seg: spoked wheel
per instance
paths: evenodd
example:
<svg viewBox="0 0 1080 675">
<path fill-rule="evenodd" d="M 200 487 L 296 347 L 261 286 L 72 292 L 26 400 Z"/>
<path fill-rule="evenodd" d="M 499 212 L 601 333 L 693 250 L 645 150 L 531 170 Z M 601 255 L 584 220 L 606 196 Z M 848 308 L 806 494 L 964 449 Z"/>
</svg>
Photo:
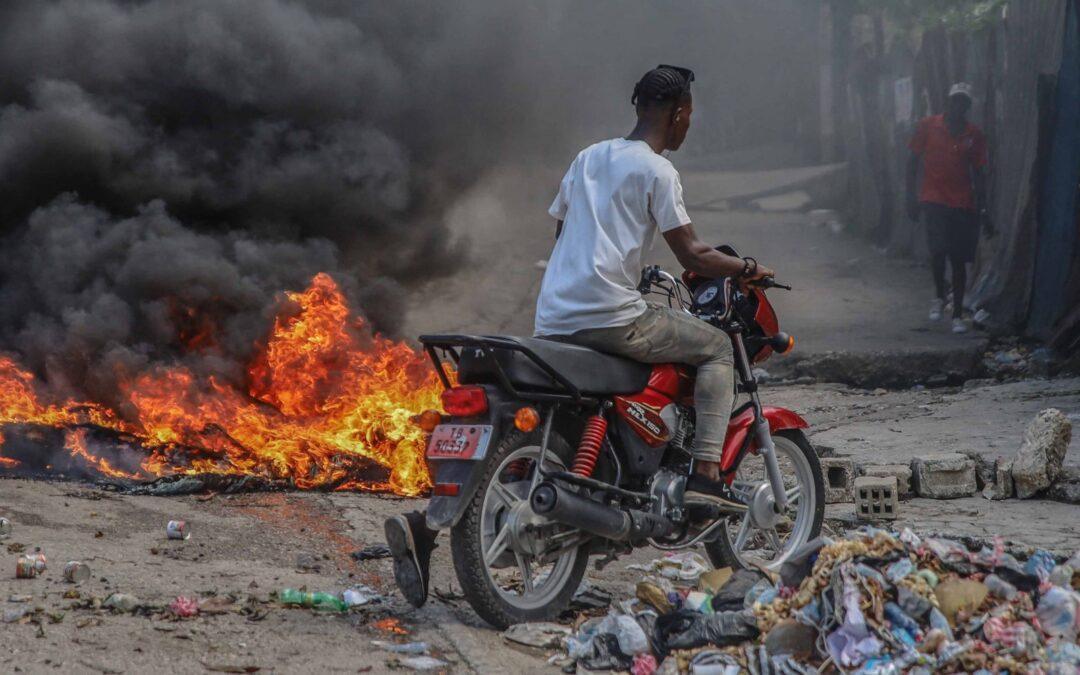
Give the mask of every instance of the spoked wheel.
<svg viewBox="0 0 1080 675">
<path fill-rule="evenodd" d="M 529 505 L 529 494 L 539 480 L 538 467 L 541 451 L 537 432 L 529 435 L 514 432 L 505 439 L 489 463 L 478 489 L 452 533 L 451 547 L 457 575 L 467 599 L 482 618 L 499 628 L 517 623 L 554 618 L 565 609 L 580 584 L 589 556 L 580 546 L 585 540 L 579 531 L 549 522 L 533 513 Z M 551 447 L 545 470 L 564 470 L 568 445 L 552 432 Z"/>
<path fill-rule="evenodd" d="M 706 545 L 706 550 L 714 566 L 747 567 L 750 562 L 777 570 L 797 547 L 819 535 L 824 515 L 824 488 L 820 465 L 815 452 L 803 433 L 797 430 L 786 430 L 773 435 L 779 467 L 787 493 L 788 507 L 782 514 L 775 511 L 771 486 L 766 475 L 764 460 L 761 456 L 747 454 L 737 468 L 731 491 L 749 507 L 745 514 L 729 516 L 721 527 L 717 538 Z"/>
</svg>

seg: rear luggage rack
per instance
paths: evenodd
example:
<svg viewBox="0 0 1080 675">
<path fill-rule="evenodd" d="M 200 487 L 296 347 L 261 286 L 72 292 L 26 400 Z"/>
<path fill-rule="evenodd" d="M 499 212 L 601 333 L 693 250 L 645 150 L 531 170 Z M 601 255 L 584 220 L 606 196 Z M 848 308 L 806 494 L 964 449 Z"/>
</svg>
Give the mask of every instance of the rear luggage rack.
<svg viewBox="0 0 1080 675">
<path fill-rule="evenodd" d="M 455 365 L 461 362 L 461 348 L 472 348 L 479 351 L 490 365 L 493 373 L 501 386 L 514 397 L 526 400 L 561 402 L 590 405 L 598 404 L 598 400 L 584 395 L 576 386 L 533 351 L 512 338 L 494 336 L 447 335 L 423 335 L 418 338 L 435 365 L 439 377 L 444 386 L 448 388 L 452 386 L 437 349 L 449 354 Z M 527 358 L 556 384 L 563 391 L 554 393 L 520 390 L 513 384 L 496 357 L 496 350 L 519 352 Z"/>
</svg>

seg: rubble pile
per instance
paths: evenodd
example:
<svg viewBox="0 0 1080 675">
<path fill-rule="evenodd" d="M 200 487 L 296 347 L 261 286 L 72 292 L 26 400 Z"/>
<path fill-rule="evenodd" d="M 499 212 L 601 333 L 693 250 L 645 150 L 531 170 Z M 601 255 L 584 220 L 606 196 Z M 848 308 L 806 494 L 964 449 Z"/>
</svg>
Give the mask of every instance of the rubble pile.
<svg viewBox="0 0 1080 675">
<path fill-rule="evenodd" d="M 950 499 L 973 496 L 978 493 L 991 500 L 1045 498 L 1068 503 L 1080 504 L 1080 467 L 1064 465 L 1064 461 L 1072 436 L 1072 424 L 1067 415 L 1055 408 L 1047 408 L 1035 415 L 1025 431 L 1021 444 L 1013 457 L 992 459 L 976 451 L 925 454 L 915 457 L 909 465 L 854 465 L 852 459 L 840 456 L 822 457 L 821 463 L 826 479 L 826 503 L 846 503 L 853 500 L 854 475 L 895 478 L 898 494 L 902 497 L 916 495 L 923 498 Z"/>
<path fill-rule="evenodd" d="M 1006 551 L 1000 540 L 975 550 L 948 539 L 921 538 L 906 528 L 900 534 L 868 526 L 840 540 L 818 538 L 795 551 L 776 573 L 755 569 L 709 571 L 697 553 L 674 554 L 639 568 L 647 575 L 637 586 L 635 598 L 618 603 L 604 616 L 579 620 L 572 633 L 562 638 L 563 652 L 551 658 L 566 671 L 610 669 L 645 675 L 656 673 L 795 673 L 842 672 L 871 674 L 953 672 L 1080 673 L 1080 592 L 1080 551 L 1066 561 L 1040 549 L 1022 559 Z M 523 627 L 511 628 L 516 636 L 528 631 Z"/>
</svg>

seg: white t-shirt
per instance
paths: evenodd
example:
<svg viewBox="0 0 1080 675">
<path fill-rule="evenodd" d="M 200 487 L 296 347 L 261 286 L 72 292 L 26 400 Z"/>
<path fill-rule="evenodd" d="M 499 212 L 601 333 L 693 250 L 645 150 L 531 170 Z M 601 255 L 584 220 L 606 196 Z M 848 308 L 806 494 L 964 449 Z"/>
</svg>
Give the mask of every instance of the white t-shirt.
<svg viewBox="0 0 1080 675">
<path fill-rule="evenodd" d="M 691 223 L 684 205 L 679 175 L 671 162 L 653 151 L 646 142 L 618 138 L 594 144 L 578 154 L 561 182 L 559 192 L 548 212 L 554 217 L 565 222 L 549 260 L 538 297 L 535 320 L 535 335 L 567 335 L 583 329 L 627 325 L 645 311 L 646 305 L 637 289 L 644 258 L 651 248 L 657 229 L 663 232 Z"/>
</svg>

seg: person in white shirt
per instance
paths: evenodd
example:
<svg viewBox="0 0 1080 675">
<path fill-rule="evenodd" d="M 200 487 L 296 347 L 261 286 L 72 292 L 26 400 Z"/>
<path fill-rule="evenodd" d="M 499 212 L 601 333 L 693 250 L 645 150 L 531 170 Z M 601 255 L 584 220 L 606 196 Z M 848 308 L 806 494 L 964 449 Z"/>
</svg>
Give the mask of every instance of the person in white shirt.
<svg viewBox="0 0 1080 675">
<path fill-rule="evenodd" d="M 658 229 L 682 265 L 689 271 L 711 278 L 731 276 L 747 281 L 774 274 L 752 259 L 740 259 L 715 250 L 697 238 L 685 209 L 678 172 L 660 153 L 681 147 L 690 125 L 692 72 L 679 67 L 659 66 L 645 74 L 636 85 L 631 100 L 637 111 L 637 125 L 628 136 L 594 144 L 577 155 L 562 181 L 550 213 L 557 220 L 555 248 L 547 266 L 537 304 L 535 332 L 538 336 L 579 344 L 647 363 L 686 363 L 697 367 L 695 398 L 697 426 L 694 450 L 696 473 L 687 480 L 686 499 L 723 500 L 718 463 L 734 398 L 733 355 L 730 340 L 723 332 L 683 312 L 645 303 L 636 287 L 643 261 Z M 418 608 L 426 601 L 430 579 L 430 559 L 438 531 L 427 529 L 423 513 L 415 511 L 388 518 L 383 525 L 393 560 L 395 580 L 405 599 Z"/>
<path fill-rule="evenodd" d="M 716 251 L 697 237 L 685 208 L 679 174 L 662 152 L 677 150 L 687 137 L 692 109 L 690 86 L 694 74 L 688 69 L 662 65 L 646 73 L 635 86 L 631 101 L 637 112 L 637 126 L 625 137 L 599 142 L 578 153 L 566 173 L 549 213 L 557 220 L 555 247 L 548 263 L 537 302 L 535 335 L 573 343 L 647 363 L 682 363 L 697 366 L 695 401 L 697 425 L 694 449 L 694 475 L 687 481 L 687 499 L 723 500 L 718 464 L 734 399 L 734 369 L 731 342 L 724 332 L 677 309 L 646 303 L 637 289 L 640 272 L 658 230 L 685 269 L 708 278 L 728 276 L 748 281 L 774 275 L 772 271 L 750 258 L 742 259 Z"/>
</svg>

